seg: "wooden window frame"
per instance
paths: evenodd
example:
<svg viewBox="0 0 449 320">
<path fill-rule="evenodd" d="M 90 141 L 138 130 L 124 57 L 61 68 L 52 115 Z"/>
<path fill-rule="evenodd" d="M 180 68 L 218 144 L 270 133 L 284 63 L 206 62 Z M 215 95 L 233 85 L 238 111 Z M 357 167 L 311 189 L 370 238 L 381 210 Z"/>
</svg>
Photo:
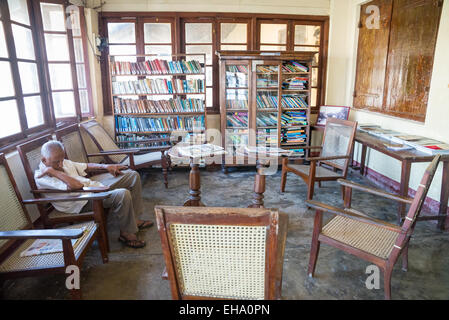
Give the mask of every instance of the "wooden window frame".
<svg viewBox="0 0 449 320">
<path fill-rule="evenodd" d="M 0 100 L 16 100 L 18 109 L 21 131 L 15 134 L 6 137 L 0 138 L 0 152 L 8 152 L 14 150 L 17 145 L 45 134 L 51 133 L 58 127 L 68 122 L 77 122 L 84 117 L 94 116 L 90 72 L 90 68 L 88 59 L 86 26 L 83 6 L 79 7 L 80 27 L 86 76 L 86 83 L 89 101 L 89 113 L 81 114 L 79 102 L 78 82 L 76 72 L 76 64 L 74 55 L 73 40 L 71 29 L 67 29 L 67 34 L 73 83 L 73 89 L 76 107 L 76 102 L 78 99 L 78 106 L 76 109 L 76 116 L 68 118 L 60 118 L 56 119 L 53 106 L 48 65 L 45 46 L 40 3 L 43 2 L 63 5 L 65 18 L 69 17 L 66 9 L 70 2 L 63 0 L 27 0 L 28 10 L 30 25 L 24 24 L 10 20 L 9 8 L 6 0 L 0 1 L 0 7 L 2 14 L 1 20 L 4 26 L 5 39 L 7 46 L 8 54 L 8 58 L 0 58 L 0 61 L 6 61 L 10 62 L 15 92 L 15 96 L 2 98 Z M 12 32 L 12 24 L 27 28 L 31 30 L 35 54 L 35 59 L 27 59 L 17 58 L 14 38 Z M 18 62 L 27 62 L 36 63 L 39 82 L 40 93 L 23 94 L 18 66 Z M 43 124 L 32 128 L 28 128 L 23 97 L 40 96 L 41 98 L 44 122 Z"/>
<path fill-rule="evenodd" d="M 294 30 L 294 23 L 300 21 L 304 24 L 321 24 L 320 59 L 320 63 L 322 67 L 319 78 L 321 81 L 317 99 L 317 107 L 325 104 L 328 41 L 329 25 L 329 16 L 305 15 L 271 14 L 240 13 L 196 12 L 100 12 L 99 17 L 100 36 L 107 37 L 107 23 L 124 21 L 131 18 L 137 23 L 142 19 L 174 19 L 174 28 L 172 29 L 173 47 L 173 54 L 184 53 L 184 21 L 199 22 L 209 19 L 214 23 L 214 35 L 213 50 L 217 50 L 221 47 L 220 36 L 220 23 L 239 23 L 244 22 L 248 23 L 247 50 L 250 51 L 259 49 L 259 43 L 260 31 L 258 27 L 261 21 L 272 23 L 272 21 L 287 21 L 288 25 L 288 30 Z M 104 115 L 112 115 L 112 110 L 108 80 L 109 72 L 107 55 L 108 49 L 102 53 L 102 61 L 101 65 L 102 75 L 103 105 Z M 213 66 L 213 108 L 207 108 L 207 114 L 220 114 L 219 97 L 219 80 L 218 57 L 213 53 Z M 287 40 L 287 51 L 293 51 L 294 45 L 294 35 L 291 31 Z M 311 112 L 317 113 L 318 107 Z"/>
</svg>

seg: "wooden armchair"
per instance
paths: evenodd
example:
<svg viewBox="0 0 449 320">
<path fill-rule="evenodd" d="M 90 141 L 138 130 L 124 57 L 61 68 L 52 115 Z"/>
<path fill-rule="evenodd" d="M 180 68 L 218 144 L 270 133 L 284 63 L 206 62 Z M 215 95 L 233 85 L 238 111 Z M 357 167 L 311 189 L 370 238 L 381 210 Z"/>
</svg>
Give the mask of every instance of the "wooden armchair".
<svg viewBox="0 0 449 320">
<path fill-rule="evenodd" d="M 272 209 L 251 209 L 229 208 L 155 206 L 155 212 L 173 299 L 279 299 L 281 294 L 283 259 L 287 229 L 288 216 Z"/>
<path fill-rule="evenodd" d="M 394 266 L 400 254 L 402 254 L 402 267 L 405 272 L 408 267 L 408 250 L 409 242 L 426 196 L 441 157 L 437 155 L 426 170 L 416 193 L 414 199 L 399 196 L 375 189 L 359 185 L 343 179 L 338 181 L 345 189 L 345 208 L 341 209 L 311 200 L 306 201 L 310 207 L 316 209 L 308 273 L 311 278 L 314 274 L 320 243 L 325 243 L 377 265 L 384 271 L 384 283 L 385 299 L 391 299 L 391 277 Z M 369 217 L 358 211 L 351 209 L 351 201 L 352 189 L 359 190 L 411 205 L 402 225 L 402 227 Z M 323 211 L 335 215 L 323 228 L 322 224 L 322 215 Z"/>
<path fill-rule="evenodd" d="M 106 219 L 102 201 L 97 200 L 93 202 L 93 211 L 89 212 L 76 214 L 61 212 L 55 209 L 48 201 L 36 203 L 40 214 L 41 221 L 45 228 L 54 228 L 56 225 L 64 223 L 74 223 L 94 220 L 97 214 L 103 218 L 99 222 L 99 229 L 105 239 L 108 252 L 109 250 L 109 242 L 107 232 Z M 51 135 L 48 135 L 32 140 L 18 146 L 17 147 L 28 181 L 32 190 L 31 191 L 36 198 L 44 197 L 49 194 L 58 194 L 58 198 L 62 201 L 66 201 L 71 197 L 70 194 L 74 191 L 69 191 L 46 189 L 38 189 L 34 177 L 35 170 L 37 169 L 41 160 L 41 148 L 43 144 L 52 139 Z M 76 193 L 102 193 L 110 189 L 104 187 L 100 188 L 87 187 L 80 190 L 76 190 Z M 60 194 L 67 194 L 67 197 L 59 198 Z"/>
<path fill-rule="evenodd" d="M 142 148 L 124 149 L 120 149 L 115 142 L 101 125 L 96 120 L 92 120 L 80 124 L 81 128 L 85 130 L 100 151 L 100 154 L 95 154 L 92 156 L 103 156 L 107 164 L 108 163 L 114 163 L 126 165 L 135 170 L 150 167 L 154 165 L 161 165 L 163 173 L 165 187 L 168 188 L 167 172 L 170 165 L 170 160 L 166 152 L 172 146 L 158 146 Z M 170 141 L 170 138 L 162 138 L 158 139 L 151 139 L 145 141 L 157 143 Z"/>
<path fill-rule="evenodd" d="M 310 165 L 298 164 L 289 163 L 289 158 L 282 158 L 282 167 L 281 192 L 285 192 L 287 173 L 291 172 L 301 177 L 308 184 L 307 199 L 309 200 L 313 198 L 315 182 L 318 182 L 320 186 L 322 181 L 334 181 L 342 178 L 346 178 L 352 150 L 354 142 L 354 138 L 357 126 L 357 122 L 332 118 L 328 118 L 326 124 L 323 139 L 322 146 L 302 147 L 307 150 L 314 149 L 321 149 L 319 157 L 313 157 L 305 159 L 310 161 Z M 322 165 L 326 165 L 333 170 L 326 168 Z M 336 170 L 341 170 L 341 173 L 337 173 Z"/>
<path fill-rule="evenodd" d="M 55 229 L 33 230 L 33 226 L 24 204 L 43 204 L 52 201 L 79 201 L 89 199 L 100 202 L 110 195 L 104 194 L 84 195 L 77 197 L 69 197 L 62 199 L 39 198 L 23 201 L 18 190 L 4 155 L 0 153 L 0 205 L 2 209 L 0 220 L 0 285 L 7 279 L 55 273 L 65 273 L 66 267 L 70 265 L 76 265 L 81 269 L 82 262 L 87 250 L 95 239 L 97 239 L 104 264 L 108 261 L 106 242 L 102 232 L 98 232 L 102 217 L 99 211 L 95 212 L 94 221 L 89 221 L 63 228 Z M 35 239 L 61 239 L 63 252 L 52 253 L 34 256 L 27 256 L 21 257 L 20 254 L 30 246 Z M 74 289 L 70 291 L 73 298 L 81 298 L 81 289 Z M 71 239 L 78 239 L 73 247 Z M 82 227 L 87 228 L 83 233 Z"/>
</svg>

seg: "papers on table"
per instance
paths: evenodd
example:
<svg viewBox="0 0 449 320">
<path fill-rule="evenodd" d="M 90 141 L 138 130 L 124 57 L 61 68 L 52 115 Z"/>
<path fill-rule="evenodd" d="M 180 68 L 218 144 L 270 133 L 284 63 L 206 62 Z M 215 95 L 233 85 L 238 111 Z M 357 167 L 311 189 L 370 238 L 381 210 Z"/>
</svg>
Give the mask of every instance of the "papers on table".
<svg viewBox="0 0 449 320">
<path fill-rule="evenodd" d="M 180 147 L 177 149 L 178 153 L 182 156 L 193 158 L 199 158 L 208 157 L 225 154 L 227 152 L 221 147 L 216 145 L 210 144 L 202 144 L 200 145 L 196 145 L 190 146 Z"/>
</svg>

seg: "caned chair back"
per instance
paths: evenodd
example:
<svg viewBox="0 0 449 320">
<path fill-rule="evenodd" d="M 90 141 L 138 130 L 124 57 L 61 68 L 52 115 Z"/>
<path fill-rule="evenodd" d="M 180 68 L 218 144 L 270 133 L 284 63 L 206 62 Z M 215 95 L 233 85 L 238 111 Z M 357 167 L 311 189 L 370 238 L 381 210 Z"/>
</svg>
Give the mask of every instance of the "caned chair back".
<svg viewBox="0 0 449 320">
<path fill-rule="evenodd" d="M 0 204 L 1 208 L 0 219 L 0 231 L 8 231 L 26 229 L 30 229 L 32 224 L 28 215 L 22 203 L 22 200 L 18 191 L 11 172 L 3 153 L 0 153 Z M 14 241 L 8 240 L 0 240 L 0 254 L 4 252 L 9 245 Z"/>
<path fill-rule="evenodd" d="M 156 206 L 155 211 L 173 298 L 178 299 L 275 299 L 276 293 L 276 265 L 278 228 L 279 214 L 277 210 L 269 209 L 258 209 L 187 207 L 176 207 Z"/>
<path fill-rule="evenodd" d="M 41 154 L 41 149 L 42 145 L 48 141 L 52 140 L 52 135 L 47 135 L 42 137 L 32 140 L 18 146 L 17 147 L 27 178 L 32 189 L 34 190 L 38 189 L 36 183 L 34 179 L 34 174 L 36 169 L 38 169 L 42 157 Z"/>
<path fill-rule="evenodd" d="M 328 118 L 327 120 L 323 137 L 322 149 L 320 157 L 345 156 L 349 156 L 351 153 L 356 130 L 357 126 L 357 122 L 332 118 Z M 321 161 L 324 163 L 331 166 L 346 171 L 349 164 L 350 159 L 339 159 L 335 160 Z"/>
<path fill-rule="evenodd" d="M 120 149 L 115 142 L 101 125 L 95 120 L 91 120 L 80 124 L 81 128 L 83 128 L 88 134 L 97 146 L 100 151 L 107 151 L 120 150 Z M 109 158 L 112 162 L 116 163 L 120 163 L 128 156 L 124 155 L 109 155 L 104 158 Z"/>
<path fill-rule="evenodd" d="M 67 127 L 60 129 L 55 132 L 56 139 L 63 143 L 66 155 L 66 158 L 74 162 L 87 163 L 89 162 L 87 157 L 86 152 L 82 138 L 80 133 L 78 124 L 74 124 Z"/>
</svg>

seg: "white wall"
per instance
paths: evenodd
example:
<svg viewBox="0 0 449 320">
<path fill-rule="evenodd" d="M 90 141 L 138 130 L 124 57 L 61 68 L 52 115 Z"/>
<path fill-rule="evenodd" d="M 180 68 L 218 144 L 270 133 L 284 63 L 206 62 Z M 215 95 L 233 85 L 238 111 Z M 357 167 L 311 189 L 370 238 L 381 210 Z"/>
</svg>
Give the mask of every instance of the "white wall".
<svg viewBox="0 0 449 320">
<path fill-rule="evenodd" d="M 435 52 L 434 65 L 431 82 L 426 118 L 424 123 L 396 118 L 372 112 L 351 110 L 351 119 L 363 123 L 373 123 L 378 124 L 385 128 L 407 133 L 421 135 L 449 143 L 449 64 L 446 56 L 449 51 L 449 1 L 445 1 L 443 8 Z M 360 4 L 367 2 L 359 0 L 331 0 L 330 13 L 330 35 L 326 103 L 332 105 L 342 105 L 353 106 L 352 94 L 354 87 L 358 32 L 357 27 L 360 9 Z M 368 151 L 367 165 L 372 169 L 398 182 L 400 181 L 400 162 L 375 151 Z M 416 190 L 427 164 L 413 164 L 410 182 L 410 187 Z M 441 164 L 429 192 L 429 197 L 439 202 L 442 170 Z M 355 155 L 360 156 L 361 148 L 357 146 Z"/>
</svg>

